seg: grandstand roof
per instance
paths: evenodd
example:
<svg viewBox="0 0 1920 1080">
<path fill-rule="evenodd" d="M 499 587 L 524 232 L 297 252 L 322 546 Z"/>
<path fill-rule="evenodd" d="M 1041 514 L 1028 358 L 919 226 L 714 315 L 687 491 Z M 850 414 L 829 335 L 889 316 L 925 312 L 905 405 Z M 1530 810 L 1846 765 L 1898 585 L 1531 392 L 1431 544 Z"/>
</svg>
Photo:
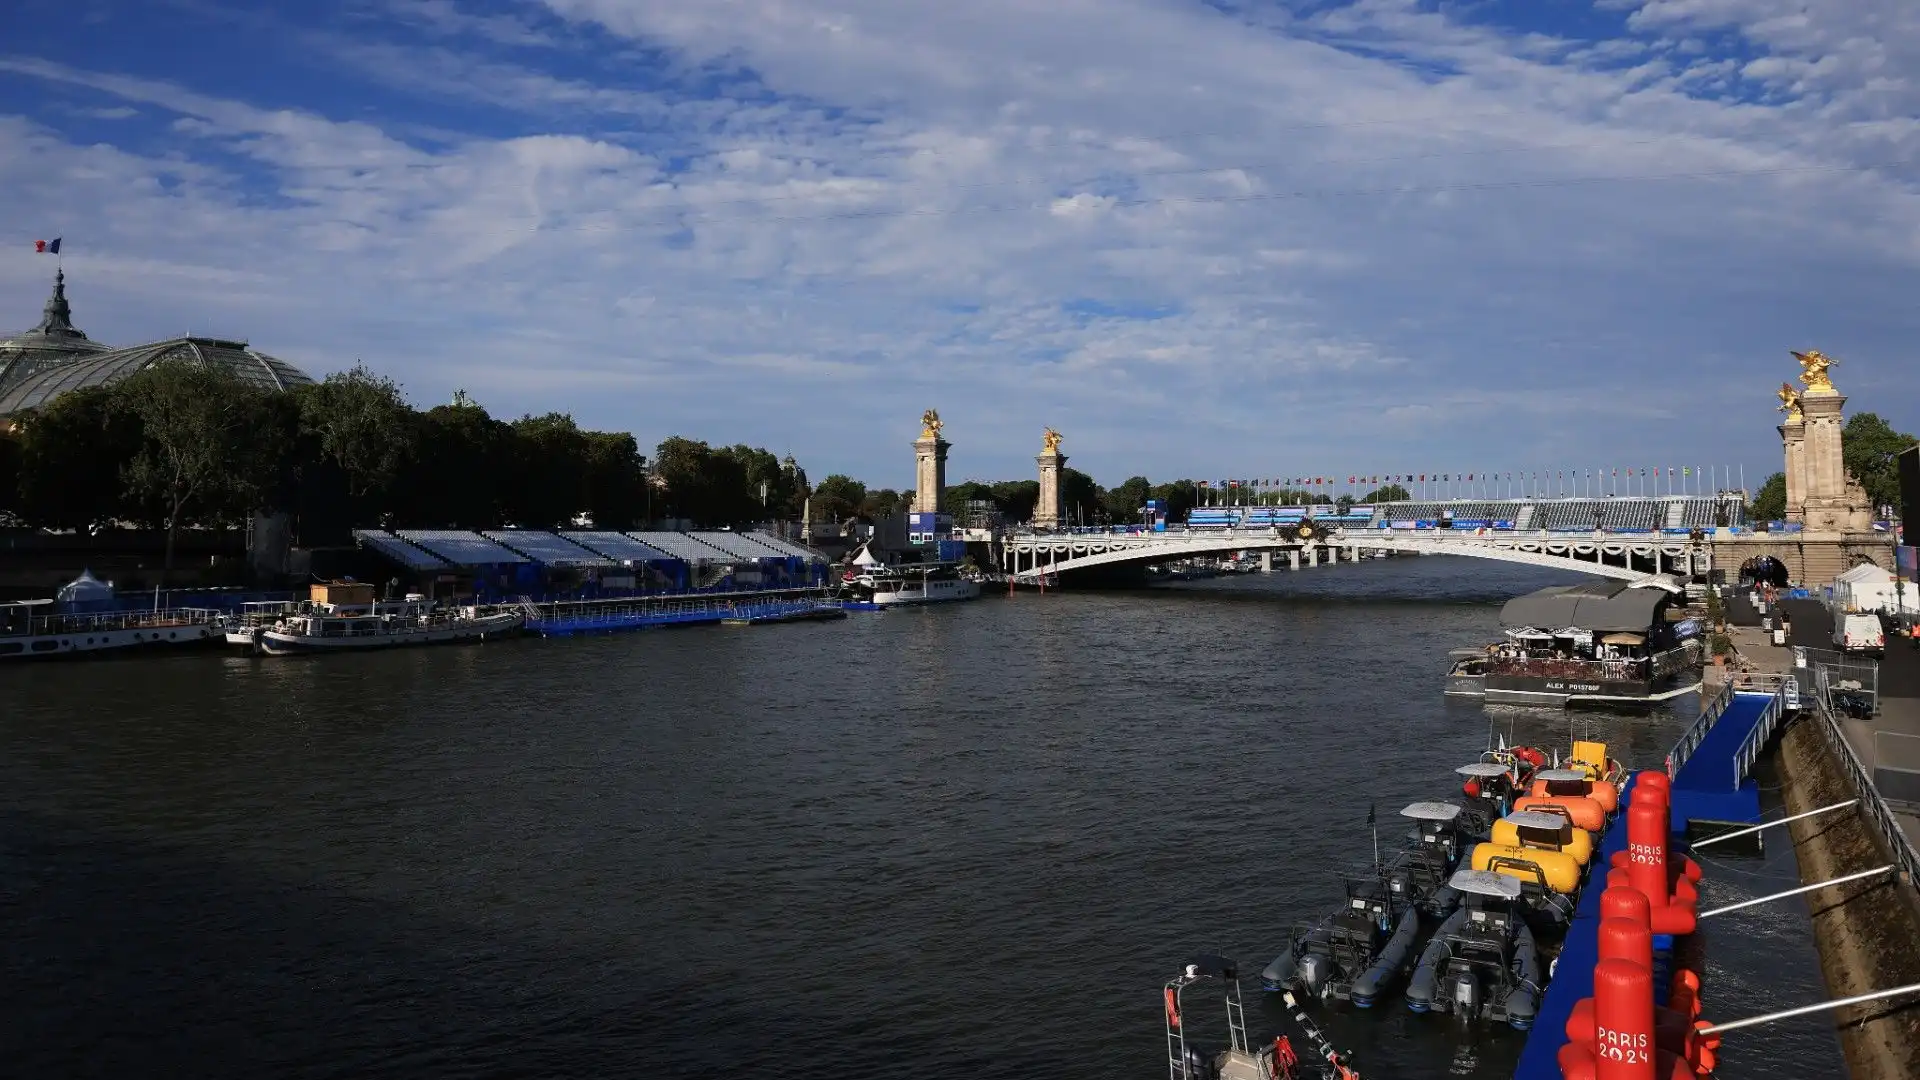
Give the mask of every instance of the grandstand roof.
<svg viewBox="0 0 1920 1080">
<path fill-rule="evenodd" d="M 1660 611 L 1672 598 L 1662 589 L 1634 588 L 1619 582 L 1597 582 L 1566 586 L 1553 586 L 1509 600 L 1501 611 L 1501 624 L 1508 628 L 1575 628 L 1596 632 L 1644 632 L 1656 623 Z"/>
</svg>

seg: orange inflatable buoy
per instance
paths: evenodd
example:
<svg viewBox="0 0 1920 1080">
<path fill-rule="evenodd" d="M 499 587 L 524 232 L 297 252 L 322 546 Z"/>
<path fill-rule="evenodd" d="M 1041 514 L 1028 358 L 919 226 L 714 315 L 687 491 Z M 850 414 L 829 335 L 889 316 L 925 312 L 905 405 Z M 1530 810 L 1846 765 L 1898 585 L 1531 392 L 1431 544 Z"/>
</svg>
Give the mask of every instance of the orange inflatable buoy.
<svg viewBox="0 0 1920 1080">
<path fill-rule="evenodd" d="M 1177 1006 L 1177 997 L 1173 988 L 1165 988 L 1165 1005 L 1169 1026 L 1176 1028 L 1180 1027 L 1180 1019 Z"/>
<path fill-rule="evenodd" d="M 1575 826 L 1596 834 L 1605 831 L 1606 814 L 1598 802 L 1588 797 L 1559 796 L 1553 797 L 1527 796 L 1516 800 L 1513 806 L 1514 811 L 1526 810 L 1563 811 Z"/>
</svg>

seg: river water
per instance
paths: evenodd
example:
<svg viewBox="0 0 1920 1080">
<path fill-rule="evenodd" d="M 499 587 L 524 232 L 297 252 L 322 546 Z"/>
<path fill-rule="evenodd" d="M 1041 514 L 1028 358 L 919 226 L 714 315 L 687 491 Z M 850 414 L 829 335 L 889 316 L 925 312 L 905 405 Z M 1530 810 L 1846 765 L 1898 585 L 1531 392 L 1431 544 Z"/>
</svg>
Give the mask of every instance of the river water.
<svg viewBox="0 0 1920 1080">
<path fill-rule="evenodd" d="M 1126 593 L 1055 592 L 809 625 L 695 629 L 350 656 L 263 660 L 205 654 L 35 666 L 0 671 L 0 917 L 5 923 L 0 1059 L 19 1076 L 1097 1078 L 1165 1076 L 1159 985 L 1196 951 L 1241 959 L 1256 1039 L 1289 1029 L 1256 980 L 1294 922 L 1318 917 L 1340 897 L 1332 869 L 1368 858 L 1367 811 L 1454 792 L 1451 770 L 1484 749 L 1491 725 L 1564 747 L 1572 724 L 1605 738 L 1631 766 L 1656 765 L 1688 717 L 1497 711 L 1443 701 L 1445 653 L 1489 638 L 1502 599 L 1571 576 L 1428 557 Z M 1821 997 L 1803 905 L 1727 917 L 1713 948 L 1708 1016 L 1722 1020 Z M 1468 1033 L 1391 1005 L 1326 1020 L 1370 1080 L 1510 1075 L 1518 1033 Z M 1829 1023 L 1817 1017 L 1728 1038 L 1725 1078 L 1841 1076 Z M 1792 854 L 1781 845 L 1769 858 L 1709 865 L 1710 901 L 1742 898 L 1793 884 Z M 1189 1004 L 1195 1033 L 1220 1024 L 1210 1007 Z"/>
</svg>

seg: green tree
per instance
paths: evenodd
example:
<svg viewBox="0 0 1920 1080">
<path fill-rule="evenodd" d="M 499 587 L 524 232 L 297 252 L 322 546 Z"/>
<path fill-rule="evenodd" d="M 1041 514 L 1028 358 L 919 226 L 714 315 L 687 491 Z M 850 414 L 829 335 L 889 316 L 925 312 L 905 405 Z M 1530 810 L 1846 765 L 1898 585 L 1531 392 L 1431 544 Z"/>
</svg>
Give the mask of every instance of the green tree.
<svg viewBox="0 0 1920 1080">
<path fill-rule="evenodd" d="M 1746 511 L 1748 521 L 1782 521 L 1786 515 L 1786 498 L 1785 477 L 1783 472 L 1775 472 L 1759 487 Z"/>
<path fill-rule="evenodd" d="M 507 490 L 518 482 L 512 464 L 517 447 L 511 426 L 490 416 L 485 409 L 461 393 L 452 404 L 435 407 L 415 416 L 415 458 L 401 485 L 408 523 L 441 528 L 490 529 L 503 524 Z"/>
<path fill-rule="evenodd" d="M 1172 523 L 1182 522 L 1195 504 L 1197 490 L 1194 480 L 1183 479 L 1154 486 L 1149 496 L 1164 503 L 1167 509 L 1168 521 Z"/>
<path fill-rule="evenodd" d="M 1864 488 L 1877 514 L 1879 507 L 1900 504 L 1900 496 L 1896 459 L 1899 454 L 1916 443 L 1915 436 L 1894 430 L 1883 418 L 1872 412 L 1861 412 L 1850 416 L 1843 430 L 1843 456 L 1846 469 Z"/>
<path fill-rule="evenodd" d="M 1039 485 L 1037 480 L 1000 481 L 989 486 L 992 496 L 1004 519 L 1009 522 L 1022 522 L 1031 520 L 1039 499 Z"/>
<path fill-rule="evenodd" d="M 1141 522 L 1145 503 L 1152 497 L 1153 487 L 1145 476 L 1134 476 L 1124 481 L 1118 486 L 1105 492 L 1103 501 L 1109 520 L 1117 524 L 1129 524 Z"/>
<path fill-rule="evenodd" d="M 416 414 L 404 399 L 396 383 L 357 364 L 351 371 L 331 374 L 321 383 L 297 387 L 291 391 L 300 415 L 299 483 L 302 508 L 320 508 L 324 525 L 332 532 L 356 524 L 369 524 L 396 507 L 392 497 L 403 469 L 414 456 L 413 436 L 417 433 Z"/>
<path fill-rule="evenodd" d="M 20 519 L 21 506 L 20 495 L 21 465 L 22 450 L 19 442 L 8 433 L 0 433 L 0 525 L 15 525 Z"/>
<path fill-rule="evenodd" d="M 30 414 L 17 419 L 19 434 L 18 514 L 31 525 L 45 529 L 86 531 L 138 516 L 125 497 L 121 468 L 139 449 L 138 421 L 116 406 L 116 393 L 111 387 L 89 387 L 70 391 Z"/>
<path fill-rule="evenodd" d="M 573 518 L 587 510 L 586 483 L 588 440 L 569 414 L 550 413 L 539 416 L 524 416 L 512 423 L 512 487 L 506 508 L 509 519 L 524 527 L 545 529 L 570 527 Z"/>
<path fill-rule="evenodd" d="M 725 525 L 752 519 L 758 512 L 757 495 L 750 504 L 748 498 L 746 472 L 741 460 L 729 453 L 717 452 L 704 442 L 673 436 L 661 442 L 656 449 L 654 474 L 663 486 L 662 496 L 671 516 L 685 518 L 705 525 Z"/>
<path fill-rule="evenodd" d="M 913 493 L 907 492 L 903 493 L 884 488 L 874 491 L 868 491 L 855 509 L 859 517 L 871 522 L 890 515 L 909 512 L 913 499 Z"/>
<path fill-rule="evenodd" d="M 1382 502 L 1411 501 L 1412 497 L 1409 491 L 1397 483 L 1389 483 L 1364 494 L 1358 501 L 1361 503 L 1370 504 Z"/>
<path fill-rule="evenodd" d="M 271 469 L 279 451 L 272 433 L 261 429 L 267 410 L 265 395 L 222 366 L 194 361 L 156 364 L 137 372 L 114 387 L 115 403 L 140 422 L 140 448 L 122 468 L 128 492 L 138 500 L 159 507 L 167 537 L 161 582 L 171 572 L 177 532 L 193 512 L 218 512 L 257 505 L 272 481 Z"/>
<path fill-rule="evenodd" d="M 630 433 L 586 432 L 585 506 L 597 528 L 618 530 L 632 528 L 645 519 L 649 499 L 645 457 L 639 452 L 637 442 Z"/>
<path fill-rule="evenodd" d="M 812 491 L 812 511 L 813 520 L 821 521 L 842 522 L 857 515 L 867 499 L 867 490 L 864 484 L 842 474 L 832 474 L 823 479 Z"/>
<path fill-rule="evenodd" d="M 1078 524 L 1091 524 L 1098 521 L 1104 509 L 1104 491 L 1088 474 L 1069 467 L 1062 470 L 1060 484 L 1063 522 Z"/>
</svg>

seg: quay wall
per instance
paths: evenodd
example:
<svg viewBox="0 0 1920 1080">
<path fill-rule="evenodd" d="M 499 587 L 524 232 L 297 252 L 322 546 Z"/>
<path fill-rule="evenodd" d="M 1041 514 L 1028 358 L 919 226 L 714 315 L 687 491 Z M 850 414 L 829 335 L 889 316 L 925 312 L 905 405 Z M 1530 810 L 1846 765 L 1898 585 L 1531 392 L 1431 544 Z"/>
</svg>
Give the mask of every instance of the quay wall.
<svg viewBox="0 0 1920 1080">
<path fill-rule="evenodd" d="M 1836 998 L 1920 982 L 1920 893 L 1893 875 L 1821 889 L 1807 896 L 1826 989 Z M 1920 1003 L 1909 997 L 1867 1003 L 1838 1010 L 1834 1017 L 1851 1080 L 1913 1080 L 1920 1075 Z M 1857 808 L 1790 824 L 1803 884 L 1810 884 L 1889 863 L 1889 853 Z M 1806 714 L 1785 728 L 1777 755 L 1787 814 L 1798 814 L 1858 796 L 1816 725 L 1827 722 L 1816 714 Z"/>
</svg>

